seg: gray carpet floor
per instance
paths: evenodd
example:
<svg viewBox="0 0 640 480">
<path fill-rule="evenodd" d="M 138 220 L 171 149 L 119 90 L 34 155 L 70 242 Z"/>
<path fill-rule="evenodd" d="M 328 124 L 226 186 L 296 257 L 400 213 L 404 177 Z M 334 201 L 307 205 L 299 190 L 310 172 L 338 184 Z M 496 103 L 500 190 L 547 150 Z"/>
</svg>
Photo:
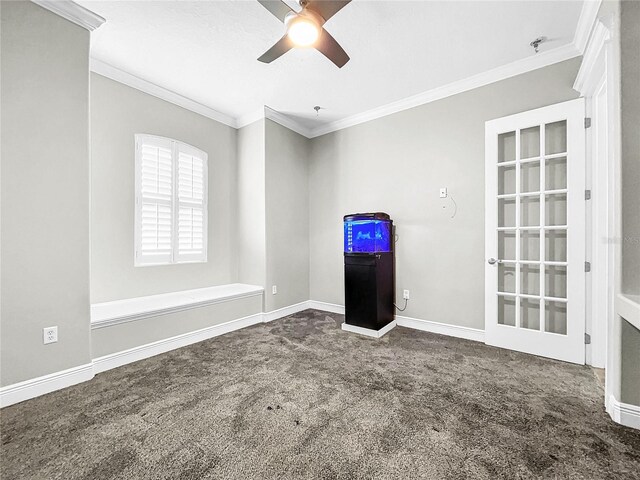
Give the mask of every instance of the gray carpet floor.
<svg viewBox="0 0 640 480">
<path fill-rule="evenodd" d="M 372 479 L 508 479 L 531 478 L 570 479 L 640 479 L 640 432 L 614 424 L 603 411 L 603 392 L 591 369 L 490 347 L 474 342 L 398 328 L 378 341 L 340 330 L 343 316 L 310 310 L 271 323 L 258 325 L 97 375 L 92 381 L 3 409 L 1 413 L 2 479 Z"/>
</svg>

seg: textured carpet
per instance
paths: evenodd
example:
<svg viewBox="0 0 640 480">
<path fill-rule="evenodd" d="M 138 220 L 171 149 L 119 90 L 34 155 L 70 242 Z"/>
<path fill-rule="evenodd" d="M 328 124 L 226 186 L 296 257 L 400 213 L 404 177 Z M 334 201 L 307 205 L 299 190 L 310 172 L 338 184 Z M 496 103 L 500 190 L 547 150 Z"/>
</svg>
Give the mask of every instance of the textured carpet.
<svg viewBox="0 0 640 480">
<path fill-rule="evenodd" d="M 640 479 L 640 432 L 614 424 L 603 411 L 603 393 L 591 369 L 490 347 L 478 343 L 398 328 L 378 341 L 339 330 L 343 316 L 310 310 L 267 324 L 258 325 L 98 375 L 91 381 L 1 410 L 3 479 L 302 479 L 409 479 L 413 478 L 444 479 L 473 478 Z"/>
</svg>

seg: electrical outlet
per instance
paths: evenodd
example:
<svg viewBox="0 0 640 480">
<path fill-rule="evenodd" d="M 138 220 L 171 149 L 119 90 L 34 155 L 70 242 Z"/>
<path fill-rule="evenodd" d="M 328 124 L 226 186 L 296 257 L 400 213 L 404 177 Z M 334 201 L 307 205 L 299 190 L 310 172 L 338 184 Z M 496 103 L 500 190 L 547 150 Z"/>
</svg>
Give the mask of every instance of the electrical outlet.
<svg viewBox="0 0 640 480">
<path fill-rule="evenodd" d="M 447 198 L 448 194 L 448 190 L 447 187 L 441 187 L 439 191 L 439 197 L 442 198 Z"/>
<path fill-rule="evenodd" d="M 403 299 L 408 300 L 410 297 L 410 291 L 408 290 L 404 290 L 403 293 Z"/>
<path fill-rule="evenodd" d="M 275 295 L 277 294 L 277 287 L 278 286 L 274 285 L 272 287 L 272 294 Z"/>
<path fill-rule="evenodd" d="M 58 341 L 58 328 L 57 326 L 53 326 L 51 327 L 45 327 L 43 330 L 43 342 L 44 344 L 55 343 Z"/>
</svg>

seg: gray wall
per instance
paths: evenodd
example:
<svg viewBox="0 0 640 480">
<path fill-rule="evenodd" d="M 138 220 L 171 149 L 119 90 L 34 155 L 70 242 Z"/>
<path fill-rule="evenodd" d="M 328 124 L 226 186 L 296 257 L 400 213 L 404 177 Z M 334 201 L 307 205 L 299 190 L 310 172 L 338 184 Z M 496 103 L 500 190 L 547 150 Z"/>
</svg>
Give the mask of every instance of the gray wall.
<svg viewBox="0 0 640 480">
<path fill-rule="evenodd" d="M 1 150 L 1 236 L 1 299 L 1 385 L 6 385 L 84 364 L 90 363 L 89 296 L 89 87 L 88 74 L 89 32 L 30 2 L 2 2 L 1 53 L 1 122 L 3 127 Z M 43 327 L 58 325 L 58 343 L 43 345 Z"/>
<path fill-rule="evenodd" d="M 640 1 L 623 1 L 620 6 L 621 10 L 620 22 L 621 40 L 621 125 L 622 131 L 621 156 L 622 190 L 621 194 L 622 210 L 622 233 L 623 237 L 622 248 L 622 292 L 640 295 Z"/>
<path fill-rule="evenodd" d="M 623 320 L 621 327 L 621 392 L 620 401 L 626 403 L 640 406 L 640 331 L 628 322 Z"/>
<path fill-rule="evenodd" d="M 397 300 L 401 300 L 403 288 L 411 290 L 411 300 L 403 315 L 427 320 L 484 329 L 484 123 L 488 120 L 575 98 L 577 94 L 572 87 L 581 59 L 576 58 L 441 100 L 313 139 L 311 143 L 310 186 L 310 297 L 314 300 L 343 305 L 342 215 L 362 211 L 384 211 L 390 214 L 397 225 L 396 266 Z M 457 205 L 457 213 L 453 219 L 453 204 L 450 199 L 439 200 L 438 187 L 447 187 Z"/>
<path fill-rule="evenodd" d="M 238 130 L 237 141 L 238 160 L 237 164 L 238 194 L 237 207 L 238 271 L 238 282 L 265 286 L 266 276 L 265 173 L 265 120 L 260 120 Z"/>
<path fill-rule="evenodd" d="M 1 351 L 1 386 L 83 364 L 94 357 L 264 310 L 273 310 L 309 299 L 343 304 L 342 243 L 342 215 L 354 211 L 385 210 L 397 223 L 397 287 L 412 290 L 407 316 L 483 329 L 484 211 L 484 121 L 576 97 L 571 87 L 579 64 L 578 58 L 309 141 L 267 119 L 237 130 L 92 73 L 91 77 L 91 158 L 89 162 L 89 32 L 29 2 L 2 2 L 1 61 L 2 179 Z M 182 140 L 209 153 L 209 261 L 205 264 L 133 268 L 134 133 L 149 133 Z M 640 292 L 640 201 L 640 169 L 638 135 L 639 3 L 622 2 L 622 40 L 623 291 Z M 170 316 L 90 331 L 88 301 L 99 302 L 236 281 L 266 286 L 265 306 L 258 297 L 181 316 L 182 325 Z M 639 358 L 640 332 L 623 321 L 621 401 L 640 404 Z M 59 343 L 42 345 L 42 327 L 58 325 Z M 438 188 L 446 186 L 458 205 L 454 219 L 452 201 L 438 199 Z M 273 284 L 278 285 L 278 296 L 270 295 Z"/>
<path fill-rule="evenodd" d="M 308 163 L 310 143 L 308 139 L 270 120 L 265 120 L 265 135 L 266 173 L 265 177 L 266 193 L 266 258 L 265 311 L 271 311 L 305 301 L 309 299 L 309 216 Z M 277 285 L 277 295 L 272 295 L 272 285 Z"/>
<path fill-rule="evenodd" d="M 619 17 L 620 4 L 620 0 L 602 0 L 598 11 L 597 18 L 602 21 L 606 22 L 606 17 L 612 16 Z"/>
<path fill-rule="evenodd" d="M 220 123 L 96 74 L 91 73 L 91 299 L 93 303 L 230 283 L 237 281 L 236 228 L 235 224 L 237 172 L 236 165 L 236 130 Z M 134 171 L 134 137 L 136 133 L 154 134 L 185 142 L 208 153 L 209 191 L 208 216 L 208 262 L 163 266 L 134 267 L 134 198 L 135 194 Z"/>
<path fill-rule="evenodd" d="M 640 295 L 640 114 L 640 1 L 623 1 L 620 6 L 621 60 L 621 125 L 622 129 L 621 156 L 622 189 L 621 194 L 622 212 L 622 275 L 621 288 L 624 293 Z M 622 338 L 621 345 L 621 401 L 640 406 L 640 331 L 624 320 L 621 329 Z"/>
<path fill-rule="evenodd" d="M 268 119 L 258 121 L 238 130 L 238 213 L 237 217 L 238 237 L 238 278 L 240 282 L 265 286 L 265 311 L 271 311 L 305 301 L 309 299 L 308 161 L 310 140 Z M 276 284 L 279 292 L 273 296 L 270 288 Z"/>
</svg>

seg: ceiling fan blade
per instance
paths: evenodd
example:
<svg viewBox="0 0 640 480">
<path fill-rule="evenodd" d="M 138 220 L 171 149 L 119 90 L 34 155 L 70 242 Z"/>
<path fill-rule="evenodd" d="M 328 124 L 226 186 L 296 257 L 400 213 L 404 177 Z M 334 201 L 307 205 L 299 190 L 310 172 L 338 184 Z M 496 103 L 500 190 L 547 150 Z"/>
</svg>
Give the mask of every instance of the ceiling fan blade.
<svg viewBox="0 0 640 480">
<path fill-rule="evenodd" d="M 338 43 L 326 30 L 322 29 L 320 37 L 314 47 L 341 69 L 350 59 L 348 55 Z"/>
<path fill-rule="evenodd" d="M 281 0 L 258 0 L 258 2 L 279 19 L 284 23 L 285 16 L 293 10 Z"/>
<path fill-rule="evenodd" d="M 264 63 L 270 63 L 281 56 L 288 51 L 294 47 L 293 43 L 286 34 L 282 38 L 261 56 L 257 59 Z"/>
<path fill-rule="evenodd" d="M 327 21 L 352 0 L 311 0 L 305 7 L 317 13 Z"/>
</svg>

